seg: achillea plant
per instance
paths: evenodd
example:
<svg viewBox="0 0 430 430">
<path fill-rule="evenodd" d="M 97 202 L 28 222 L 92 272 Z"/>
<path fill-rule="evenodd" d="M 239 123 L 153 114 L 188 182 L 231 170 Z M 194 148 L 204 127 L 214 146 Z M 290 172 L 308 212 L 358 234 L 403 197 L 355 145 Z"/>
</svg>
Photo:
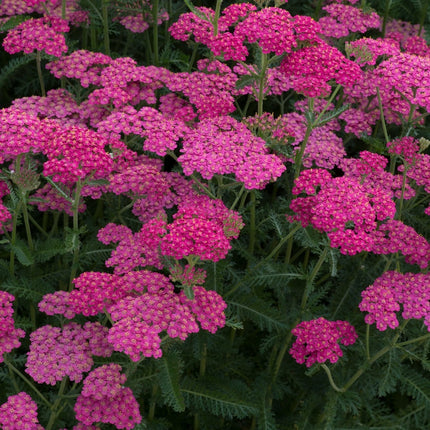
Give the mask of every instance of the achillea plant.
<svg viewBox="0 0 430 430">
<path fill-rule="evenodd" d="M 13 430 L 184 429 L 201 430 L 371 428 L 421 429 L 429 427 L 430 257 L 430 179 L 428 78 L 430 51 L 425 35 L 428 2 L 414 2 L 407 19 L 395 15 L 397 1 L 373 2 L 377 10 L 356 0 L 290 3 L 285 1 L 223 2 L 121 1 L 6 1 L 0 4 L 1 28 L 4 33 L 0 87 L 5 100 L 0 113 L 0 427 Z M 37 69 L 24 67 L 36 58 Z"/>
</svg>

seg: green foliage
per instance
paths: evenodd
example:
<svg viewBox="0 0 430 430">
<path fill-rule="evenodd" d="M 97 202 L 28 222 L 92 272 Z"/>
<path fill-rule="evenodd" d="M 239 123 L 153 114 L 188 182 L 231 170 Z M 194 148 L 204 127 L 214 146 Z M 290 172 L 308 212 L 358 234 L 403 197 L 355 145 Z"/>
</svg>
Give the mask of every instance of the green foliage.
<svg viewBox="0 0 430 430">
<path fill-rule="evenodd" d="M 210 380 L 202 381 L 186 378 L 183 382 L 181 390 L 187 407 L 193 410 L 195 408 L 203 410 L 217 416 L 221 416 L 228 419 L 238 418 L 241 419 L 256 414 L 258 410 L 256 406 L 251 400 L 251 394 L 249 389 L 239 380 Z"/>
<path fill-rule="evenodd" d="M 159 370 L 159 374 L 158 378 L 161 389 L 164 402 L 178 412 L 181 412 L 185 410 L 185 404 L 183 396 L 181 392 L 180 383 L 180 377 L 183 370 L 184 363 L 182 361 L 178 352 L 170 349 L 169 351 L 165 352 L 162 358 L 157 361 L 157 367 Z"/>
</svg>

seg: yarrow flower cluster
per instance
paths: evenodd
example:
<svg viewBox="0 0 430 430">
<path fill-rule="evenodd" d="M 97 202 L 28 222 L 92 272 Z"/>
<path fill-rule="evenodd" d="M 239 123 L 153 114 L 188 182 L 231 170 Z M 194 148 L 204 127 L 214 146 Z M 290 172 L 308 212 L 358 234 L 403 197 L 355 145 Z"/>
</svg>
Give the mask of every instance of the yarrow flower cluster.
<svg viewBox="0 0 430 430">
<path fill-rule="evenodd" d="M 136 296 L 128 296 L 112 305 L 108 310 L 114 324 L 109 330 L 108 338 L 115 350 L 123 352 L 129 356 L 132 361 L 139 361 L 141 356 L 158 358 L 162 356 L 160 333 L 164 331 L 171 337 L 185 340 L 190 333 L 195 333 L 199 331 L 196 319 L 200 322 L 202 328 L 213 333 L 225 325 L 225 317 L 224 312 L 226 305 L 222 297 L 214 291 L 207 291 L 204 287 L 196 286 L 192 288 L 194 298 L 188 298 L 182 290 L 180 294 L 175 293 L 173 284 L 163 275 L 152 272 L 145 272 L 146 293 Z"/>
<path fill-rule="evenodd" d="M 363 33 L 372 28 L 379 28 L 382 24 L 382 20 L 376 12 L 366 13 L 359 8 L 348 5 L 332 3 L 322 8 L 328 13 L 328 16 L 323 17 L 318 21 L 321 26 L 323 35 L 337 38 L 346 37 L 352 32 L 355 33 Z"/>
<path fill-rule="evenodd" d="M 53 56 L 60 57 L 68 50 L 63 33 L 70 30 L 66 20 L 52 16 L 50 17 L 36 18 L 32 18 L 23 22 L 8 32 L 3 41 L 3 46 L 6 52 L 13 54 L 22 51 L 27 54 L 31 53 L 35 50 L 39 52 L 44 51 L 48 54 Z"/>
<path fill-rule="evenodd" d="M 24 330 L 15 328 L 13 317 L 14 312 L 12 304 L 15 298 L 13 295 L 4 291 L 0 291 L 0 363 L 4 361 L 3 354 L 11 352 L 13 349 L 18 348 L 22 343 L 18 340 L 26 335 Z"/>
<path fill-rule="evenodd" d="M 292 334 L 297 337 L 292 346 L 289 352 L 294 359 L 300 364 L 306 364 L 307 367 L 311 367 L 315 363 L 323 363 L 328 360 L 332 363 L 337 362 L 339 358 L 344 356 L 338 342 L 346 346 L 354 344 L 358 336 L 353 326 L 348 321 L 330 321 L 320 316 L 318 319 L 302 322 L 292 329 Z"/>
<path fill-rule="evenodd" d="M 135 398 L 131 389 L 123 385 L 126 381 L 126 375 L 120 373 L 122 369 L 118 364 L 112 363 L 98 367 L 90 372 L 83 382 L 83 387 L 81 393 L 77 399 L 74 408 L 77 420 L 85 426 L 90 426 L 94 423 L 109 423 L 113 425 L 118 429 L 132 429 L 142 421 L 138 403 Z"/>
<path fill-rule="evenodd" d="M 32 332 L 30 336 L 31 343 L 26 364 L 26 371 L 36 382 L 54 385 L 66 376 L 76 383 L 81 381 L 84 373 L 89 371 L 94 363 L 92 355 L 108 357 L 112 354 L 113 350 L 107 341 L 107 328 L 98 323 L 87 322 L 82 326 L 73 322 L 67 324 L 62 328 L 45 325 Z"/>
<path fill-rule="evenodd" d="M 298 197 L 292 201 L 290 207 L 297 214 L 292 218 L 301 222 L 304 227 L 310 224 L 319 231 L 326 232 L 332 247 L 340 247 L 340 252 L 349 255 L 354 255 L 359 252 L 372 250 L 374 240 L 371 234 L 377 227 L 377 221 L 382 221 L 388 217 L 393 219 L 395 212 L 395 205 L 382 189 L 375 189 L 371 196 L 360 182 L 346 176 L 334 178 L 326 171 L 319 169 L 310 169 L 301 173 L 293 189 L 293 194 L 298 195 L 303 192 L 307 193 L 311 190 L 311 194 L 305 197 Z M 384 204 L 379 204 L 380 199 Z M 320 187 L 318 191 L 315 186 Z"/>
<path fill-rule="evenodd" d="M 351 87 L 361 76 L 361 69 L 357 64 L 348 59 L 337 49 L 322 41 L 317 44 L 301 48 L 285 56 L 280 66 L 280 71 L 290 78 L 291 85 L 296 91 L 309 97 L 325 97 L 329 95 L 331 90 L 331 85 L 328 83 L 333 80 L 337 83 L 346 87 Z"/>
<path fill-rule="evenodd" d="M 402 317 L 405 319 L 424 319 L 424 323 L 430 332 L 430 275 L 427 273 L 402 273 L 394 271 L 386 271 L 379 277 L 368 287 L 362 293 L 362 300 L 359 305 L 359 309 L 363 312 L 367 312 L 365 319 L 366 324 L 376 323 L 376 328 L 381 331 L 385 331 L 389 327 L 394 330 L 399 324 L 396 312 L 399 312 L 402 308 Z"/>
<path fill-rule="evenodd" d="M 21 392 L 15 395 L 9 396 L 7 401 L 0 406 L 0 425 L 3 430 L 43 430 L 43 427 L 39 423 L 37 415 L 37 405 L 30 396 L 25 392 Z"/>
<path fill-rule="evenodd" d="M 245 125 L 228 116 L 221 116 L 216 118 L 201 120 L 197 126 L 184 135 L 181 154 L 178 158 L 186 175 L 190 175 L 195 171 L 199 172 L 205 179 L 211 179 L 216 173 L 220 175 L 234 173 L 238 181 L 243 182 L 247 189 L 262 189 L 272 180 L 277 179 L 285 170 L 285 166 L 277 156 L 269 153 L 264 140 L 252 134 Z"/>
</svg>

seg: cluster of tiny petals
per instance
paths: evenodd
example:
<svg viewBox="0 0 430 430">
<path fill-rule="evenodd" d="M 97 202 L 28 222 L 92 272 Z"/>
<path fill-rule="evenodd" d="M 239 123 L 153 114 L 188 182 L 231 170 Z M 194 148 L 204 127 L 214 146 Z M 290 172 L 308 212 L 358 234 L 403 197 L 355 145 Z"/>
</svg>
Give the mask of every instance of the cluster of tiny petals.
<svg viewBox="0 0 430 430">
<path fill-rule="evenodd" d="M 374 12 L 368 13 L 363 12 L 361 9 L 348 5 L 338 4 L 333 3 L 323 7 L 329 16 L 323 17 L 319 20 L 323 34 L 327 36 L 338 37 L 341 30 L 341 37 L 348 36 L 350 32 L 359 33 L 363 33 L 372 28 L 380 28 L 382 21 L 378 14 Z"/>
<path fill-rule="evenodd" d="M 46 67 L 55 77 L 60 78 L 64 77 L 73 78 L 80 80 L 81 85 L 86 88 L 90 85 L 101 85 L 101 78 L 100 76 L 103 69 L 113 62 L 112 58 L 104 54 L 85 50 L 77 50 L 69 54 L 47 64 Z"/>
<path fill-rule="evenodd" d="M 213 24 L 211 23 L 211 19 L 214 15 L 214 10 L 204 7 L 196 8 L 200 16 L 197 15 L 191 12 L 185 13 L 180 16 L 177 22 L 173 23 L 169 28 L 169 31 L 172 37 L 178 40 L 187 41 L 192 34 L 197 43 L 209 44 L 213 34 Z"/>
<path fill-rule="evenodd" d="M 122 369 L 120 365 L 115 363 L 112 363 L 100 366 L 90 372 L 84 380 L 81 395 L 87 397 L 93 397 L 100 400 L 104 397 L 115 397 L 121 390 L 123 385 L 126 381 L 126 375 L 120 373 Z"/>
<path fill-rule="evenodd" d="M 129 272 L 138 267 L 153 266 L 159 269 L 163 268 L 163 264 L 160 257 L 159 250 L 160 239 L 166 232 L 166 222 L 162 219 L 152 219 L 142 225 L 141 230 L 134 234 L 131 230 L 127 231 L 123 227 L 110 224 L 100 230 L 98 234 L 98 239 L 104 243 L 112 239 L 112 231 L 116 235 L 118 231 L 123 234 L 116 248 L 112 252 L 110 258 L 104 263 L 108 267 L 114 267 L 114 274 L 123 274 Z"/>
<path fill-rule="evenodd" d="M 310 97 L 325 97 L 331 92 L 331 87 L 328 82 L 334 80 L 339 84 L 348 87 L 352 86 L 361 76 L 361 69 L 357 64 L 347 59 L 340 51 L 322 41 L 317 44 L 301 48 L 286 55 L 280 66 L 280 70 L 285 74 L 290 77 L 292 87 L 298 92 Z"/>
<path fill-rule="evenodd" d="M 347 158 L 343 159 L 339 166 L 344 172 L 346 176 L 356 179 L 367 191 L 374 206 L 376 206 L 376 199 L 381 199 L 387 201 L 381 205 L 387 209 L 378 216 L 378 220 L 384 220 L 386 217 L 393 218 L 395 213 L 395 205 L 394 201 L 390 201 L 390 198 L 400 196 L 403 189 L 403 198 L 406 199 L 412 198 L 415 194 L 415 190 L 410 186 L 407 180 L 405 181 L 401 175 L 395 175 L 385 170 L 388 162 L 387 158 L 381 155 L 367 151 L 361 151 L 359 159 L 353 158 Z M 382 192 L 377 191 L 378 189 Z"/>
<path fill-rule="evenodd" d="M 3 46 L 6 52 L 13 54 L 22 51 L 27 54 L 31 53 L 35 50 L 39 52 L 44 50 L 47 54 L 59 57 L 68 50 L 63 32 L 69 32 L 69 27 L 66 21 L 60 18 L 51 16 L 53 17 L 32 18 L 17 25 L 16 27 L 9 31 L 3 41 Z"/>
<path fill-rule="evenodd" d="M 348 321 L 330 321 L 320 316 L 320 318 L 308 321 L 302 321 L 292 330 L 292 334 L 297 337 L 289 352 L 296 361 L 300 364 L 306 364 L 307 367 L 311 367 L 315 363 L 323 363 L 328 360 L 332 363 L 336 363 L 343 354 L 338 342 L 346 346 L 354 344 L 358 337 L 354 328 Z"/>
<path fill-rule="evenodd" d="M 62 328 L 45 325 L 32 332 L 30 336 L 31 342 L 26 364 L 26 371 L 36 382 L 54 385 L 66 376 L 76 383 L 81 381 L 84 373 L 89 371 L 94 363 L 92 356 L 98 353 L 103 356 L 107 357 L 111 355 L 113 349 L 107 343 L 107 329 L 98 323 L 87 322 L 84 326 L 72 322 L 67 324 Z"/>
<path fill-rule="evenodd" d="M 263 189 L 269 181 L 276 179 L 284 172 L 285 166 L 279 158 L 269 153 L 264 140 L 252 134 L 245 125 L 228 116 L 219 117 L 200 121 L 196 128 L 191 130 L 185 134 L 181 154 L 178 158 L 186 175 L 190 175 L 195 171 L 199 172 L 204 178 L 209 180 L 216 174 L 225 174 L 234 173 L 239 181 L 243 182 L 247 189 Z"/>
<path fill-rule="evenodd" d="M 326 232 L 332 247 L 340 247 L 340 252 L 349 255 L 354 255 L 362 251 L 372 251 L 375 239 L 374 233 L 378 226 L 376 221 L 394 217 L 395 207 L 390 195 L 381 188 L 374 188 L 370 190 L 364 185 L 360 184 L 360 179 L 346 176 L 329 179 L 330 175 L 319 169 L 311 169 L 301 173 L 292 192 L 297 195 L 303 192 L 312 192 L 305 197 L 298 197 L 292 201 L 290 207 L 296 214 L 292 218 L 305 226 L 310 224 L 319 231 Z"/>
<path fill-rule="evenodd" d="M 120 373 L 122 369 L 118 364 L 112 363 L 111 364 L 103 365 L 91 371 L 88 376 L 84 379 L 82 391 L 75 404 L 74 408 L 77 419 L 83 424 L 90 427 L 94 423 L 109 423 L 114 425 L 118 429 L 126 429 L 130 430 L 140 423 L 142 419 L 139 409 L 139 405 L 130 388 L 122 386 L 126 380 L 126 375 Z"/>
<path fill-rule="evenodd" d="M 235 28 L 234 35 L 238 36 L 250 43 L 258 43 L 263 53 L 268 53 L 273 52 L 278 55 L 289 52 L 296 46 L 296 40 L 293 27 L 291 14 L 286 10 L 274 7 L 269 7 L 250 13 L 247 18 L 238 24 Z"/>
<path fill-rule="evenodd" d="M 199 322 L 202 328 L 214 334 L 219 328 L 225 327 L 225 317 L 224 310 L 226 309 L 227 305 L 222 297 L 215 291 L 206 289 L 200 286 L 193 286 L 194 299 L 188 299 L 183 291 L 180 293 L 181 298 L 181 302 L 188 306 Z"/>
<path fill-rule="evenodd" d="M 346 155 L 342 139 L 333 132 L 340 129 L 340 125 L 335 119 L 326 124 L 313 130 L 310 135 L 307 142 L 303 158 L 303 165 L 308 168 L 317 167 L 330 169 L 338 165 Z M 291 131 L 295 139 L 292 144 L 295 148 L 296 152 L 300 150 L 300 144 L 303 140 L 306 133 L 307 125 L 305 115 L 297 112 L 293 112 L 282 115 L 279 130 L 276 135 L 283 129 L 282 125 L 285 124 Z M 301 110 L 302 105 L 296 102 L 297 110 Z M 318 112 L 318 103 L 316 103 L 317 107 L 315 111 Z"/>
<path fill-rule="evenodd" d="M 178 120 L 185 122 L 183 123 L 194 121 L 196 114 L 191 104 L 177 95 L 173 93 L 168 93 L 168 94 L 161 96 L 159 100 L 160 104 L 159 108 L 161 112 L 166 118 L 170 118 Z"/>
<path fill-rule="evenodd" d="M 430 243 L 421 235 L 416 232 L 414 228 L 405 224 L 399 220 L 391 219 L 380 225 L 377 230 L 373 231 L 371 234 L 373 238 L 372 252 L 376 254 L 402 253 L 405 257 L 405 261 L 410 264 L 417 264 L 420 268 L 424 269 L 429 266 L 430 258 Z"/>
<path fill-rule="evenodd" d="M 367 312 L 365 319 L 365 323 L 370 324 L 375 323 L 378 330 L 384 331 L 389 327 L 394 330 L 399 324 L 396 313 L 402 309 L 402 317 L 405 319 L 424 319 L 424 323 L 430 332 L 430 275 L 423 273 L 401 273 L 394 271 L 386 271 L 362 292 L 362 300 L 359 305 L 359 309 L 363 312 Z"/>
<path fill-rule="evenodd" d="M 41 118 L 53 118 L 61 121 L 61 123 L 77 124 L 81 123 L 80 114 L 80 108 L 70 93 L 64 89 L 53 89 L 48 91 L 45 97 L 37 96 L 25 97 L 16 99 L 12 102 L 12 106 L 22 111 Z"/>
<path fill-rule="evenodd" d="M 216 117 L 229 114 L 235 111 L 234 98 L 232 94 L 235 88 L 237 77 L 227 66 L 228 70 L 211 70 L 210 64 L 199 59 L 198 64 L 199 70 L 189 73 L 184 72 L 172 74 L 165 84 L 169 90 L 178 93 L 182 93 L 196 109 L 200 119 Z"/>
<path fill-rule="evenodd" d="M 75 289 L 70 292 L 68 297 L 67 304 L 72 312 L 88 316 L 96 315 L 101 312 L 111 304 L 122 298 L 128 294 L 128 289 L 122 278 L 117 275 L 104 272 L 84 272 L 73 280 Z"/>
<path fill-rule="evenodd" d="M 87 128 L 79 126 L 70 125 L 62 127 L 54 127 L 50 136 L 51 139 L 46 138 L 43 147 L 43 151 L 48 157 L 48 161 L 44 163 L 44 175 L 51 176 L 54 182 L 60 182 L 65 184 L 74 183 L 79 179 L 83 179 L 90 176 L 95 179 L 106 178 L 112 169 L 112 157 L 107 153 L 105 149 L 111 142 L 96 132 Z"/>
<path fill-rule="evenodd" d="M 13 312 L 14 314 L 12 303 L 15 299 L 13 295 L 4 291 L 0 291 L 0 363 L 3 362 L 3 354 L 11 352 L 13 349 L 18 348 L 22 343 L 18 340 L 26 335 L 24 330 L 14 328 Z"/>
<path fill-rule="evenodd" d="M 48 315 L 64 315 L 67 319 L 71 319 L 75 317 L 75 312 L 71 309 L 68 301 L 69 293 L 65 291 L 60 290 L 53 293 L 49 293 L 44 295 L 41 301 L 39 302 L 38 307 L 40 311 Z"/>
<path fill-rule="evenodd" d="M 377 60 L 383 56 L 386 57 L 399 54 L 400 50 L 399 44 L 393 40 L 388 38 L 381 38 L 375 39 L 364 37 L 348 43 L 348 50 L 350 51 L 350 55 L 355 58 L 358 63 L 363 66 L 366 65 L 375 65 Z"/>
<path fill-rule="evenodd" d="M 430 57 L 423 57 L 406 53 L 401 53 L 391 57 L 380 64 L 375 70 L 375 83 L 381 87 L 380 92 L 383 104 L 389 104 L 398 99 L 399 111 L 401 112 L 401 105 L 400 101 L 406 102 L 405 113 L 409 113 L 409 106 L 407 99 L 412 103 L 429 110 L 430 109 L 429 94 L 430 80 L 429 76 L 430 66 Z M 401 100 L 405 97 L 407 100 Z"/>
<path fill-rule="evenodd" d="M 26 392 L 21 392 L 15 395 L 9 396 L 7 401 L 0 406 L 0 425 L 3 430 L 43 430 L 43 427 L 39 423 L 37 415 L 37 405 Z"/>
<path fill-rule="evenodd" d="M 121 351 L 128 355 L 132 361 L 138 361 L 142 356 L 158 358 L 162 355 L 160 333 L 165 330 L 170 337 L 178 337 L 183 340 L 191 333 L 198 331 L 198 327 L 188 307 L 181 305 L 179 297 L 173 290 L 173 285 L 167 279 L 158 289 L 148 290 L 146 294 L 136 297 L 129 296 L 110 307 L 109 312 L 114 323 L 109 330 L 109 341 L 117 351 Z"/>
<path fill-rule="evenodd" d="M 223 203 L 209 203 L 202 197 L 194 202 L 185 202 L 179 205 L 177 213 L 174 216 L 174 221 L 167 226 L 167 234 L 163 236 L 160 242 L 160 250 L 163 255 L 175 257 L 178 260 L 191 255 L 198 256 L 204 260 L 218 261 L 225 258 L 231 247 L 230 240 L 237 237 L 243 225 L 241 218 L 235 212 L 227 210 Z"/>
<path fill-rule="evenodd" d="M 69 197 L 67 199 L 62 195 L 49 183 L 41 187 L 31 196 L 35 199 L 29 201 L 29 204 L 36 205 L 41 212 L 49 210 L 63 212 L 71 216 L 73 216 L 72 206 L 71 202 L 73 198 L 73 192 L 71 188 L 62 187 L 63 193 Z M 85 203 L 82 201 L 80 202 L 78 210 L 80 213 L 85 211 L 86 207 Z"/>
<path fill-rule="evenodd" d="M 29 152 L 40 152 L 40 142 L 42 138 L 42 126 L 41 122 L 37 117 L 30 114 L 15 107 L 10 107 L 0 110 L 0 150 L 1 148 L 0 162 L 2 163 L 7 160 L 14 159 L 17 155 Z"/>
</svg>

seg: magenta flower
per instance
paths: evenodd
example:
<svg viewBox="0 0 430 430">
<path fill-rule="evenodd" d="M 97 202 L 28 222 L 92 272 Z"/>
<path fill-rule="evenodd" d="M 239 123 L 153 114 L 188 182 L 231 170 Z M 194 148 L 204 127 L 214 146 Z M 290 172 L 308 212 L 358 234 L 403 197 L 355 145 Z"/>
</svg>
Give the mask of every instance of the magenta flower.
<svg viewBox="0 0 430 430">
<path fill-rule="evenodd" d="M 94 423 L 109 423 L 113 425 L 118 429 L 133 429 L 135 425 L 140 423 L 142 419 L 139 409 L 139 405 L 134 396 L 130 388 L 122 386 L 126 380 L 126 375 L 120 373 L 122 367 L 113 363 L 101 366 L 95 369 L 84 379 L 82 391 L 75 404 L 74 408 L 77 420 L 81 422 L 81 429 L 84 426 L 90 426 Z"/>
<path fill-rule="evenodd" d="M 50 17 L 44 17 L 36 19 L 32 18 L 21 23 L 8 32 L 3 41 L 3 46 L 6 52 L 13 54 L 22 51 L 27 54 L 37 51 L 39 52 L 44 51 L 49 55 L 60 57 L 68 50 L 63 32 L 69 32 L 69 27 L 66 20 L 52 16 Z"/>
<path fill-rule="evenodd" d="M 113 351 L 107 340 L 107 328 L 97 323 L 88 322 L 83 326 L 73 322 L 67 324 L 62 328 L 45 325 L 32 332 L 30 336 L 31 343 L 26 364 L 26 371 L 36 382 L 54 385 L 66 376 L 76 383 L 81 381 L 84 373 L 89 371 L 94 363 L 92 356 L 95 355 L 109 357 Z"/>
<path fill-rule="evenodd" d="M 37 415 L 37 405 L 26 392 L 21 392 L 15 395 L 9 396 L 7 402 L 0 406 L 0 423 L 3 430 L 43 430 L 43 427 L 39 423 Z"/>
<path fill-rule="evenodd" d="M 18 348 L 22 343 L 18 340 L 26 335 L 23 329 L 15 329 L 13 317 L 14 312 L 12 304 L 14 300 L 14 296 L 4 291 L 0 291 L 0 363 L 3 362 L 3 354 L 11 352 L 13 349 Z"/>
<path fill-rule="evenodd" d="M 304 321 L 300 323 L 292 330 L 292 334 L 297 337 L 289 352 L 299 365 L 305 363 L 307 367 L 311 367 L 315 362 L 322 363 L 328 360 L 332 363 L 336 363 L 343 354 L 338 342 L 346 346 L 354 344 L 358 337 L 354 328 L 348 321 L 329 321 L 322 317 L 320 318 L 308 321 Z"/>
<path fill-rule="evenodd" d="M 424 323 L 430 332 L 430 275 L 422 273 L 401 273 L 394 271 L 387 271 L 375 280 L 373 284 L 366 288 L 362 293 L 362 300 L 359 305 L 359 309 L 363 312 L 367 312 L 365 319 L 366 324 L 376 323 L 376 328 L 381 331 L 385 331 L 389 327 L 394 330 L 399 324 L 396 313 L 403 308 L 402 315 L 403 319 L 424 319 Z"/>
</svg>

